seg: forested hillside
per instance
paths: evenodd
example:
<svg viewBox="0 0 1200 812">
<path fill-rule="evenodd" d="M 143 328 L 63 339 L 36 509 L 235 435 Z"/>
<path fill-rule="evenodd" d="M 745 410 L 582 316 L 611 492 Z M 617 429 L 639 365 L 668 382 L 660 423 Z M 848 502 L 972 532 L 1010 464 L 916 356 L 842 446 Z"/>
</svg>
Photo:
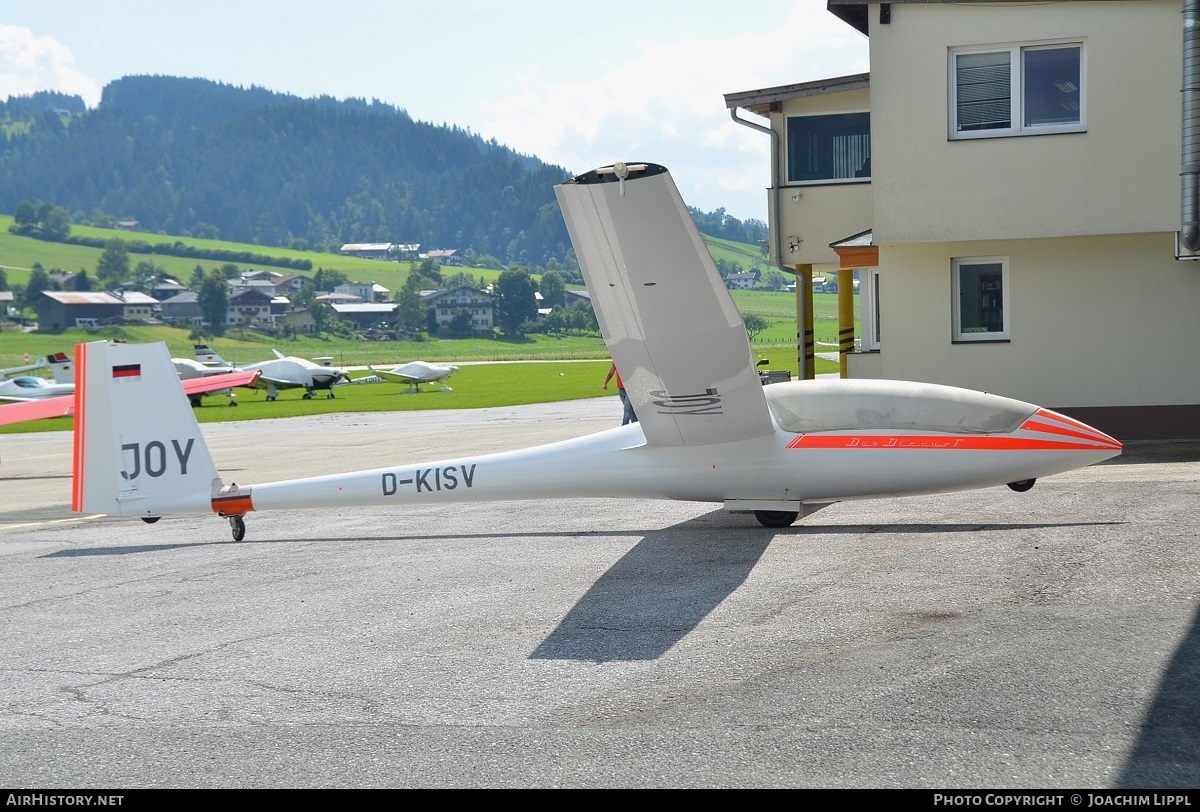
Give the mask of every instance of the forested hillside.
<svg viewBox="0 0 1200 812">
<path fill-rule="evenodd" d="M 73 222 L 110 226 L 118 220 L 137 220 L 140 230 L 330 252 L 349 242 L 420 243 L 424 249 L 445 248 L 533 267 L 543 266 L 552 258 L 570 268 L 575 263 L 552 187 L 573 173 L 455 127 L 413 121 L 403 109 L 365 100 L 306 99 L 253 87 L 246 89 L 200 79 L 137 75 L 108 84 L 98 108 L 86 111 L 80 100 L 50 92 L 0 103 L 0 211 L 13 213 L 22 202 L 51 203 L 68 211 Z M 719 237 L 753 243 L 766 237 L 763 223 L 692 211 L 703 231 Z"/>
</svg>

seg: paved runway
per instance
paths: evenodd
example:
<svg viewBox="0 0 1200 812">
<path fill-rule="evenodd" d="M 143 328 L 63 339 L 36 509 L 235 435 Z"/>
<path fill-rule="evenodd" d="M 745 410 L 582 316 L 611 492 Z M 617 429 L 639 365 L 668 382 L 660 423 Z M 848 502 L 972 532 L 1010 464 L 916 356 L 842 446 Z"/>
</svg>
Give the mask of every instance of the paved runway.
<svg viewBox="0 0 1200 812">
<path fill-rule="evenodd" d="M 996 488 L 961 494 L 831 504 L 782 531 L 706 504 L 595 500 L 248 516 L 246 541 L 235 543 L 218 517 L 166 518 L 156 524 L 70 514 L 70 435 L 0 436 L 0 698 L 0 786 L 38 788 L 234 787 L 648 787 L 1179 788 L 1200 786 L 1200 638 L 1196 626 L 1200 568 L 1200 445 L 1135 447 L 1113 462 L 1046 479 L 1026 494 Z M 226 480 L 253 482 L 530 445 L 609 427 L 620 419 L 617 398 L 530 407 L 211 424 L 204 427 Z"/>
</svg>

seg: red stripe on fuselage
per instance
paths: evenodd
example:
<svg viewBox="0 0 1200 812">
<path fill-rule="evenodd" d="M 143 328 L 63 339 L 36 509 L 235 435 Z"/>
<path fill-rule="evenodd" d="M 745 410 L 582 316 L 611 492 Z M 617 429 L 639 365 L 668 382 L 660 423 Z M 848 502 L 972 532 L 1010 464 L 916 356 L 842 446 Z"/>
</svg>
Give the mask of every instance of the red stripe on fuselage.
<svg viewBox="0 0 1200 812">
<path fill-rule="evenodd" d="M 244 515 L 254 510 L 250 492 L 240 493 L 227 496 L 217 496 L 212 498 L 212 508 L 214 512 L 224 516 Z"/>
<path fill-rule="evenodd" d="M 83 499 L 84 459 L 84 443 L 86 428 L 86 413 L 83 407 L 86 398 L 87 380 L 87 345 L 81 343 L 76 346 L 76 371 L 77 379 L 74 393 L 75 401 L 72 497 L 72 511 L 82 512 Z"/>
<path fill-rule="evenodd" d="M 788 443 L 788 448 L 873 449 L 895 450 L 899 449 L 1011 451 L 1073 450 L 1084 451 L 1113 448 L 1110 444 L 1097 440 L 1090 442 L 1080 442 L 1007 436 L 973 435 L 952 436 L 942 435 L 888 435 L 836 434 L 809 434 L 798 436 Z"/>
</svg>

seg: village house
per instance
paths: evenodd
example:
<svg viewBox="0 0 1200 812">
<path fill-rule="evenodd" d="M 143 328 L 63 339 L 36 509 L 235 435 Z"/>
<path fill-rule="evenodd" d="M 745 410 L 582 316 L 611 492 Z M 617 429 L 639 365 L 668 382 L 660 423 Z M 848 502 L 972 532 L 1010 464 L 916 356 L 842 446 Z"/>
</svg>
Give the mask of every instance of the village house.
<svg viewBox="0 0 1200 812">
<path fill-rule="evenodd" d="M 431 323 L 436 323 L 438 330 L 447 330 L 459 311 L 468 311 L 472 331 L 489 333 L 494 329 L 492 297 L 488 292 L 468 286 L 461 286 L 456 288 L 422 292 L 423 303 L 432 311 Z"/>
<path fill-rule="evenodd" d="M 747 290 L 753 288 L 758 278 L 758 274 L 753 271 L 745 271 L 747 272 L 734 273 L 730 274 L 725 277 L 726 288 L 733 289 Z"/>
</svg>

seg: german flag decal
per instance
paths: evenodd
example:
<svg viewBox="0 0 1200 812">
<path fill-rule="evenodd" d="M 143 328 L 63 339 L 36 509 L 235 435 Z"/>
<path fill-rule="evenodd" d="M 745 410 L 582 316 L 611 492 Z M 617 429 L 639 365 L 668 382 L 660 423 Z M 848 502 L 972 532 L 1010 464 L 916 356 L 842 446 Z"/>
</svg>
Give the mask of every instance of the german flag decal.
<svg viewBox="0 0 1200 812">
<path fill-rule="evenodd" d="M 114 381 L 126 382 L 140 380 L 141 374 L 141 364 L 128 364 L 126 365 L 115 365 L 112 369 L 112 377 Z"/>
</svg>

